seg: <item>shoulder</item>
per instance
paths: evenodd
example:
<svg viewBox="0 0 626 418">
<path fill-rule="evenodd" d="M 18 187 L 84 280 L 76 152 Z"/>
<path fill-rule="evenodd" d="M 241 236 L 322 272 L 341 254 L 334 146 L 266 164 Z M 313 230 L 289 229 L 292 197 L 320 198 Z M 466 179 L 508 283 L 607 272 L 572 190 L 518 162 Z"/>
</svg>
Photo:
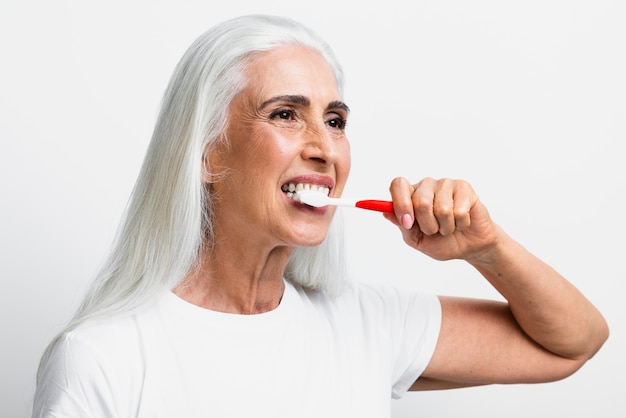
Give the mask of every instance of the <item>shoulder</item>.
<svg viewBox="0 0 626 418">
<path fill-rule="evenodd" d="M 324 292 L 306 289 L 299 286 L 293 285 L 301 300 L 315 309 L 338 315 L 351 314 L 366 322 L 373 321 L 387 323 L 393 323 L 404 318 L 409 318 L 414 321 L 433 321 L 438 325 L 441 315 L 441 307 L 439 299 L 436 295 L 405 289 L 383 284 L 372 284 L 355 281 L 347 284 L 341 293 L 337 295 L 330 295 Z"/>
<path fill-rule="evenodd" d="M 60 341 L 61 345 L 78 349 L 87 349 L 96 354 L 110 353 L 112 355 L 127 352 L 129 347 L 133 347 L 137 345 L 146 324 L 154 321 L 162 308 L 162 294 L 127 311 L 116 313 L 101 317 L 86 320 L 63 334 Z"/>
<path fill-rule="evenodd" d="M 120 373 L 124 378 L 141 366 L 144 349 L 143 341 L 146 327 L 158 321 L 159 304 L 157 299 L 145 303 L 129 311 L 115 314 L 100 318 L 90 319 L 66 331 L 60 336 L 51 353 L 48 366 L 62 370 L 70 377 L 74 375 L 84 378 L 88 374 L 93 377 L 99 369 L 107 379 L 119 378 Z"/>
<path fill-rule="evenodd" d="M 391 285 L 353 281 L 346 284 L 342 291 L 334 295 L 321 291 L 313 290 L 304 288 L 298 285 L 292 284 L 293 288 L 297 291 L 301 298 L 306 299 L 318 304 L 322 304 L 347 305 L 356 304 L 360 305 L 365 304 L 375 306 L 384 307 L 413 304 L 418 305 L 427 305 L 432 304 L 439 305 L 439 298 L 435 295 L 421 292 L 409 289 L 400 288 Z"/>
<path fill-rule="evenodd" d="M 326 321 L 335 331 L 334 335 L 341 341 L 341 346 L 349 347 L 351 357 L 356 357 L 365 350 L 371 355 L 388 360 L 393 386 L 393 397 L 401 397 L 422 373 L 433 355 L 441 327 L 442 312 L 439 298 L 435 295 L 382 284 L 368 284 L 354 281 L 348 285 L 339 296 L 331 296 L 324 293 L 295 287 L 305 304 L 310 306 L 316 321 Z"/>
<path fill-rule="evenodd" d="M 69 381 L 73 378 L 84 379 L 87 374 L 94 376 L 98 370 L 106 372 L 108 379 L 129 365 L 137 365 L 141 357 L 140 333 L 137 323 L 137 312 L 132 312 L 99 319 L 89 320 L 72 329 L 65 332 L 61 335 L 55 345 L 48 362 L 48 368 L 57 373 L 61 372 L 65 374 L 65 381 Z"/>
<path fill-rule="evenodd" d="M 150 310 L 145 305 L 129 312 L 87 321 L 65 332 L 59 337 L 42 368 L 38 381 L 34 405 L 34 410 L 44 415 L 61 411 L 79 416 L 118 416 L 122 406 L 133 404 L 127 400 L 136 397 L 145 371 L 144 346 L 142 339 L 141 322 L 150 316 Z"/>
</svg>

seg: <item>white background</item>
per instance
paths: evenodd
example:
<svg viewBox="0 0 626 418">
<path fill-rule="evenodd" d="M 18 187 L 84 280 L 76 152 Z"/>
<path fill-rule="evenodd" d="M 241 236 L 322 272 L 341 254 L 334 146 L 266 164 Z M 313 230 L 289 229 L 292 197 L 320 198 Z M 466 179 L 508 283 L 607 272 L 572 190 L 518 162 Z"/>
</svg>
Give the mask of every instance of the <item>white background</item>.
<svg viewBox="0 0 626 418">
<path fill-rule="evenodd" d="M 251 0 L 207 1 L 38 1 L 0 0 L 0 270 L 1 278 L 0 305 L 0 416 L 9 418 L 29 416 L 37 361 L 45 345 L 72 313 L 108 247 L 139 168 L 155 121 L 159 100 L 175 64 L 191 42 L 212 25 L 235 15 L 253 12 L 288 15 L 308 24 L 331 42 L 347 73 L 346 102 L 353 108 L 348 130 L 353 150 L 353 169 L 346 195 L 364 198 L 386 198 L 389 181 L 397 175 L 417 181 L 425 176 L 465 178 L 472 183 L 496 220 L 515 238 L 566 275 L 603 311 L 613 333 L 601 352 L 573 377 L 553 384 L 501 386 L 414 394 L 394 403 L 393 417 L 564 417 L 569 416 L 626 417 L 625 305 L 626 172 L 623 147 L 626 131 L 626 6 L 618 0 L 437 1 L 362 1 L 260 2 Z M 478 275 L 461 262 L 437 263 L 405 247 L 397 230 L 374 212 L 346 210 L 350 263 L 357 279 L 393 283 L 436 293 L 499 298 Z"/>
</svg>

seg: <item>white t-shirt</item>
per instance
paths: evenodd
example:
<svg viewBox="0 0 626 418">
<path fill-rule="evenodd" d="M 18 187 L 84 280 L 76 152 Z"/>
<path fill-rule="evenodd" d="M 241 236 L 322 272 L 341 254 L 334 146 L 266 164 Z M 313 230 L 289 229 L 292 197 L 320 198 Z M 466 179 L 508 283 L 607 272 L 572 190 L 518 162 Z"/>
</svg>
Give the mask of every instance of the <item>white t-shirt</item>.
<svg viewBox="0 0 626 418">
<path fill-rule="evenodd" d="M 179 418 L 214 417 L 389 417 L 391 397 L 401 397 L 427 366 L 434 350 L 440 329 L 441 309 L 436 296 L 400 291 L 393 288 L 353 284 L 340 296 L 334 298 L 287 283 L 280 305 L 275 310 L 257 315 L 226 314 L 204 309 L 186 302 L 167 291 L 155 302 L 124 315 L 97 322 L 91 322 L 65 334 L 55 349 L 42 376 L 35 398 L 33 417 L 104 417 Z"/>
</svg>

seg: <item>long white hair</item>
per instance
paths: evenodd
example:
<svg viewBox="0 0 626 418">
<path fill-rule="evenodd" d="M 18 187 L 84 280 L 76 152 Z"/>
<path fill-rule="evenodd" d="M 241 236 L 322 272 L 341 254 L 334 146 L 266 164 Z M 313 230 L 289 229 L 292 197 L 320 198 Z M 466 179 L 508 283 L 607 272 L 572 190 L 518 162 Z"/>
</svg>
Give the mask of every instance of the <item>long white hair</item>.
<svg viewBox="0 0 626 418">
<path fill-rule="evenodd" d="M 227 110 L 232 99 L 244 86 L 243 69 L 255 54 L 289 44 L 300 44 L 319 51 L 334 71 L 340 95 L 343 90 L 343 72 L 328 45 L 308 28 L 290 19 L 272 16 L 252 15 L 232 19 L 213 27 L 198 38 L 188 49 L 175 69 L 165 93 L 150 145 L 109 256 L 94 280 L 77 312 L 67 326 L 50 344 L 42 356 L 40 372 L 61 335 L 87 321 L 128 311 L 166 289 L 171 290 L 194 268 L 203 247 L 212 244 L 212 203 L 211 196 L 202 180 L 203 158 L 207 151 L 223 134 L 228 118 Z M 287 279 L 308 288 L 331 292 L 339 291 L 345 277 L 344 256 L 341 226 L 336 213 L 326 239 L 320 246 L 295 248 L 284 272 Z"/>
</svg>

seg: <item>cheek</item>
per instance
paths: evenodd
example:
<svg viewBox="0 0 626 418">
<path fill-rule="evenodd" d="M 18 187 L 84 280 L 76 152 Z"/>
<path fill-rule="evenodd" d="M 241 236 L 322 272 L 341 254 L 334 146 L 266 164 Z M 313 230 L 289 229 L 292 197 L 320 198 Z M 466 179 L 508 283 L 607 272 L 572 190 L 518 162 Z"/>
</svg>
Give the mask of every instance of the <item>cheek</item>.
<svg viewBox="0 0 626 418">
<path fill-rule="evenodd" d="M 351 158 L 350 145 L 348 141 L 344 141 L 344 145 L 340 151 L 341 155 L 340 160 L 340 164 L 338 164 L 338 169 L 337 176 L 341 177 L 344 182 L 348 180 L 347 179 L 351 169 Z"/>
<path fill-rule="evenodd" d="M 241 182 L 260 188 L 264 185 L 268 185 L 267 181 L 273 182 L 276 177 L 280 178 L 284 171 L 292 162 L 297 151 L 294 140 L 257 128 L 245 141 L 236 145 L 234 143 L 229 158 L 229 166 Z"/>
<path fill-rule="evenodd" d="M 271 166 L 279 169 L 292 161 L 295 155 L 299 154 L 299 144 L 293 137 L 288 134 L 269 128 L 260 128 L 255 130 L 254 134 L 251 138 L 248 151 L 249 155 L 259 156 L 253 159 L 257 165 Z"/>
</svg>

